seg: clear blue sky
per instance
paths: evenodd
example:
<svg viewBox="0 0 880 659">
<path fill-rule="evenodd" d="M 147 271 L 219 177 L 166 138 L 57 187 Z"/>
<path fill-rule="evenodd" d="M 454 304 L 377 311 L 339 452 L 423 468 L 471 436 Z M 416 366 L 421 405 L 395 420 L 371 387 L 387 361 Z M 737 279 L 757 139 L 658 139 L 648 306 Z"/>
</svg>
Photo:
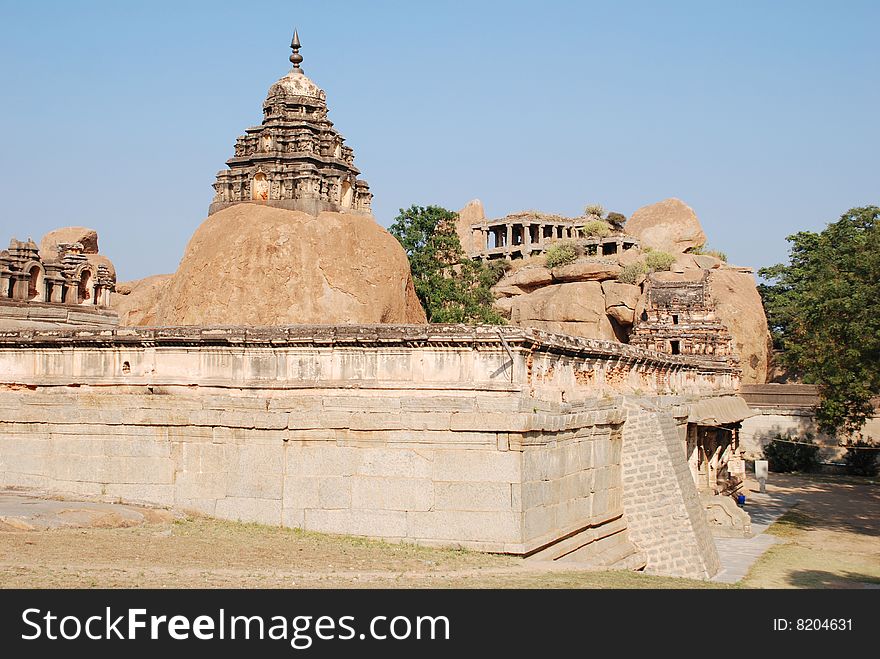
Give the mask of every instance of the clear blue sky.
<svg viewBox="0 0 880 659">
<path fill-rule="evenodd" d="M 696 209 L 712 246 L 726 250 L 734 263 L 758 267 L 786 259 L 786 235 L 801 229 L 818 230 L 851 206 L 880 203 L 880 1 L 646 2 L 455 2 L 369 1 L 28 2 L 0 0 L 0 196 L 0 239 L 35 237 L 57 226 L 86 225 L 98 229 L 102 251 L 115 261 L 121 281 L 174 270 L 192 233 L 207 213 L 215 174 L 231 155 L 235 137 L 261 119 L 261 104 L 271 83 L 287 71 L 291 31 L 300 28 L 306 73 L 327 92 L 331 118 L 355 150 L 356 164 L 372 187 L 376 219 L 387 227 L 400 207 L 435 203 L 455 210 L 479 197 L 492 217 L 530 208 L 575 215 L 590 201 L 629 215 L 639 206 L 675 195 Z"/>
</svg>

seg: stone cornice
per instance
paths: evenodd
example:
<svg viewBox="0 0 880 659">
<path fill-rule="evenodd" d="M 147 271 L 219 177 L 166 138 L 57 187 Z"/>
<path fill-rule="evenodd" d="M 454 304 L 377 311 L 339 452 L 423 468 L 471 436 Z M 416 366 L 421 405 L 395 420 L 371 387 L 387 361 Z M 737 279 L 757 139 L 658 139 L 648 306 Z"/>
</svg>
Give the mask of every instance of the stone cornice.
<svg viewBox="0 0 880 659">
<path fill-rule="evenodd" d="M 508 326 L 478 326 L 443 324 L 426 325 L 303 325 L 268 327 L 225 326 L 221 327 L 180 327 L 56 330 L 32 330 L 0 331 L 0 348 L 54 348 L 80 346 L 109 347 L 117 346 L 174 347 L 228 346 L 233 347 L 312 347 L 319 348 L 357 346 L 416 348 L 429 347 L 510 349 L 518 351 L 539 352 L 629 363 L 657 369 L 684 370 L 723 373 L 738 373 L 738 369 L 726 361 L 660 353 L 610 341 L 555 334 L 534 329 Z"/>
</svg>

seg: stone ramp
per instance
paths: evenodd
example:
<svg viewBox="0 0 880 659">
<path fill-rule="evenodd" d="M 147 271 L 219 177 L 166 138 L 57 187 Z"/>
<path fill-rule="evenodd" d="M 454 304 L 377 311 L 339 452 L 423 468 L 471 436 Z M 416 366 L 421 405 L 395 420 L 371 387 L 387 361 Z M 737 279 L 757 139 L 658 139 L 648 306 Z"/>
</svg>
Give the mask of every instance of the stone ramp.
<svg viewBox="0 0 880 659">
<path fill-rule="evenodd" d="M 715 543 L 721 562 L 721 569 L 711 580 L 722 583 L 736 583 L 744 578 L 754 563 L 771 547 L 781 541 L 777 537 L 764 533 L 770 525 L 799 502 L 799 498 L 789 495 L 754 492 L 750 492 L 747 499 L 745 509 L 751 517 L 752 536 L 747 538 L 716 538 Z"/>
</svg>

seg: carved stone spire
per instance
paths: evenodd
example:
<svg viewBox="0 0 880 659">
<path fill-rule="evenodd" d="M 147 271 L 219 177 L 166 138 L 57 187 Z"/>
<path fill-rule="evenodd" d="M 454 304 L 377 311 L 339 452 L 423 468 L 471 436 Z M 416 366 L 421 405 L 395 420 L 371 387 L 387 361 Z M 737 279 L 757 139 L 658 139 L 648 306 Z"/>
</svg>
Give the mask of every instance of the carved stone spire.
<svg viewBox="0 0 880 659">
<path fill-rule="evenodd" d="M 270 87 L 263 105 L 263 119 L 261 125 L 249 128 L 236 140 L 234 154 L 227 162 L 227 169 L 218 172 L 214 188 L 216 193 L 208 214 L 238 203 L 261 203 L 271 206 L 315 214 L 325 211 L 370 213 L 371 195 L 367 182 L 358 178 L 359 172 L 354 165 L 354 153 L 327 117 L 326 94 L 301 70 L 300 39 L 296 30 L 291 41 L 290 70 Z"/>
<path fill-rule="evenodd" d="M 299 73 L 303 73 L 300 65 L 303 60 L 303 56 L 298 53 L 301 47 L 301 45 L 296 28 L 291 43 L 291 47 L 293 51 L 289 59 L 293 65 L 293 70 Z"/>
</svg>

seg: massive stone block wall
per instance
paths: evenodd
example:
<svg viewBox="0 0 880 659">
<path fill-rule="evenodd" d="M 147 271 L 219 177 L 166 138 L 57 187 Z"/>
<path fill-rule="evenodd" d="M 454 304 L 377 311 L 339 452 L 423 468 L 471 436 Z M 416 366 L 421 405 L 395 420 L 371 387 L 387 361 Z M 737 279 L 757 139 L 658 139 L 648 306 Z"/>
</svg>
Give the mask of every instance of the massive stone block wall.
<svg viewBox="0 0 880 659">
<path fill-rule="evenodd" d="M 659 401 L 671 397 L 677 402 L 723 392 L 736 375 L 727 365 L 691 362 L 594 342 L 513 329 L 451 327 L 136 330 L 0 333 L 0 486 L 21 486 L 171 505 L 232 519 L 483 550 L 630 565 L 639 553 L 627 529 L 627 452 L 670 441 L 655 426 L 633 424 L 621 397 L 644 387 Z M 663 551 L 702 552 L 699 540 L 688 543 L 681 532 L 650 545 L 657 572 L 668 568 L 658 557 Z M 659 477 L 673 483 L 662 492 L 665 499 L 686 496 L 677 471 L 690 478 L 682 455 L 678 466 L 663 467 Z M 671 563 L 671 571 L 704 577 L 707 561 L 686 556 L 686 567 Z M 630 491 L 642 492 L 644 483 L 635 483 Z"/>
<path fill-rule="evenodd" d="M 586 526 L 599 526 L 622 515 L 619 463 L 621 412 L 611 404 L 589 411 L 547 409 L 535 415 L 533 401 L 511 393 L 473 394 L 388 390 L 281 392 L 260 389 L 242 392 L 169 386 L 151 388 L 0 388 L 0 483 L 176 506 L 221 517 L 326 531 L 525 554 Z"/>
<path fill-rule="evenodd" d="M 700 498 L 687 464 L 684 448 L 671 410 L 629 398 L 624 405 L 627 411 L 627 422 L 624 427 L 623 460 L 624 507 L 630 538 L 647 556 L 647 571 L 665 575 L 707 578 L 713 576 L 720 568 L 720 562 Z"/>
</svg>

